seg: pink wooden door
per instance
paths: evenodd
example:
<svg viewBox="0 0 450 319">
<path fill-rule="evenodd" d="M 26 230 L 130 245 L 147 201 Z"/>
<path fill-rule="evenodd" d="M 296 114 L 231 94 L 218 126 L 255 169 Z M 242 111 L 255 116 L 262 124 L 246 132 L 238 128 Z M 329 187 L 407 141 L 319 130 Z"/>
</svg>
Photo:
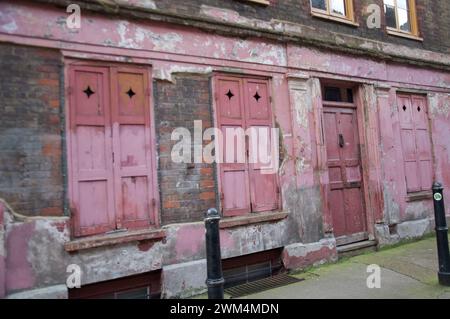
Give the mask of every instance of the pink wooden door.
<svg viewBox="0 0 450 319">
<path fill-rule="evenodd" d="M 108 68 L 74 66 L 70 68 L 69 73 L 71 85 L 70 90 L 70 126 L 68 134 L 70 142 L 71 178 L 71 208 L 75 225 L 74 230 L 76 236 L 87 235 L 108 231 L 115 228 L 115 214 L 112 165 L 110 158 L 112 152 L 109 104 L 109 72 Z"/>
<path fill-rule="evenodd" d="M 223 213 L 226 216 L 230 216 L 241 215 L 250 212 L 250 201 L 248 171 L 247 160 L 245 155 L 246 151 L 242 143 L 239 143 L 237 136 L 232 143 L 231 138 L 227 138 L 227 130 L 241 129 L 245 131 L 245 119 L 244 100 L 243 83 L 241 79 L 228 77 L 221 77 L 217 79 L 216 94 L 218 122 L 218 126 L 223 135 L 223 147 L 220 153 L 222 157 L 220 167 L 221 193 L 221 198 Z M 236 146 L 234 148 L 226 147 L 227 144 Z M 233 150 L 234 156 L 228 154 Z"/>
<path fill-rule="evenodd" d="M 334 233 L 336 237 L 347 236 L 365 232 L 366 228 L 365 215 L 363 205 L 361 167 L 356 109 L 350 107 L 346 108 L 330 107 L 324 106 L 324 121 L 329 179 L 328 207 L 331 211 Z"/>
<path fill-rule="evenodd" d="M 262 173 L 262 169 L 268 166 L 271 154 L 271 148 L 272 134 L 271 129 L 273 126 L 272 114 L 270 104 L 269 86 L 267 80 L 261 80 L 245 79 L 244 83 L 246 114 L 246 127 L 254 129 L 255 135 L 250 136 L 248 146 L 250 150 L 250 158 L 254 158 L 249 164 L 249 173 L 251 196 L 251 206 L 252 212 L 270 211 L 278 208 L 278 190 L 277 177 L 276 173 L 270 174 Z"/>
<path fill-rule="evenodd" d="M 144 69 L 134 68 L 113 68 L 111 80 L 113 89 L 112 94 L 113 157 L 115 182 L 115 199 L 117 210 L 116 222 L 118 228 L 136 228 L 148 226 L 154 224 L 155 206 L 156 201 L 153 188 L 150 121 L 149 88 L 148 72 Z"/>
<path fill-rule="evenodd" d="M 428 128 L 428 122 L 427 107 L 425 98 L 421 96 L 398 95 L 397 102 L 399 109 L 399 118 L 401 130 L 401 136 L 407 192 L 417 192 L 431 189 L 432 179 L 432 159 L 430 138 Z"/>
</svg>

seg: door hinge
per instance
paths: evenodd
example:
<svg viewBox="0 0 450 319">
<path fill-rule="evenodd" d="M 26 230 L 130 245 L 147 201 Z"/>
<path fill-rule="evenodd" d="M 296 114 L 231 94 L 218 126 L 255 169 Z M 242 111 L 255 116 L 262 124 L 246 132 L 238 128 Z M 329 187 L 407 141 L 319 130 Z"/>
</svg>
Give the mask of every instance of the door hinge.
<svg viewBox="0 0 450 319">
<path fill-rule="evenodd" d="M 145 91 L 145 95 L 147 96 L 151 96 L 151 90 L 147 88 Z"/>
<path fill-rule="evenodd" d="M 152 200 L 152 205 L 154 209 L 156 206 L 156 200 L 154 197 Z"/>
<path fill-rule="evenodd" d="M 250 204 L 250 212 L 253 212 L 253 205 L 251 201 Z"/>
<path fill-rule="evenodd" d="M 220 194 L 220 200 L 222 200 L 223 202 L 224 198 L 224 194 L 222 191 Z"/>
<path fill-rule="evenodd" d="M 70 85 L 68 88 L 67 86 L 67 94 L 70 95 L 73 93 L 73 89 Z"/>
<path fill-rule="evenodd" d="M 112 152 L 112 162 L 115 163 L 115 154 L 116 153 Z"/>
<path fill-rule="evenodd" d="M 280 186 L 277 186 L 276 189 L 277 194 L 280 194 Z"/>
</svg>

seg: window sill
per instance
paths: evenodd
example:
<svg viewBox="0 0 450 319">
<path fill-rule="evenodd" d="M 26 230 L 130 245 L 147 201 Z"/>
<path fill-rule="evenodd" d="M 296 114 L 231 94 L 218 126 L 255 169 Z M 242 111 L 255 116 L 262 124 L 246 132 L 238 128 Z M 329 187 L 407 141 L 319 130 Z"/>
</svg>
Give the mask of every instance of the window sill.
<svg viewBox="0 0 450 319">
<path fill-rule="evenodd" d="M 252 213 L 247 215 L 232 217 L 224 217 L 220 222 L 220 228 L 222 229 L 226 228 L 230 228 L 248 225 L 253 224 L 268 222 L 272 222 L 281 220 L 287 217 L 288 214 L 285 212 L 265 212 L 261 213 Z"/>
<path fill-rule="evenodd" d="M 352 20 L 335 16 L 313 11 L 311 11 L 311 15 L 314 17 L 341 23 L 356 27 L 360 26 L 359 25 L 358 23 Z"/>
<path fill-rule="evenodd" d="M 401 32 L 398 31 L 393 29 L 387 28 L 387 33 L 390 35 L 401 37 L 417 41 L 423 41 L 423 38 L 420 37 L 413 34 Z"/>
<path fill-rule="evenodd" d="M 432 192 L 430 191 L 423 191 L 421 192 L 409 193 L 406 198 L 406 202 L 420 201 L 423 200 L 429 200 L 433 198 Z"/>
<path fill-rule="evenodd" d="M 270 1 L 268 0 L 246 0 L 246 2 L 248 2 L 264 5 L 270 5 Z"/>
<path fill-rule="evenodd" d="M 72 252 L 87 249 L 111 245 L 125 243 L 134 241 L 153 240 L 158 240 L 164 238 L 166 235 L 165 230 L 159 229 L 146 229 L 144 230 L 130 231 L 112 234 L 107 234 L 97 235 L 79 239 L 77 239 L 64 243 L 64 249 L 68 252 Z"/>
</svg>

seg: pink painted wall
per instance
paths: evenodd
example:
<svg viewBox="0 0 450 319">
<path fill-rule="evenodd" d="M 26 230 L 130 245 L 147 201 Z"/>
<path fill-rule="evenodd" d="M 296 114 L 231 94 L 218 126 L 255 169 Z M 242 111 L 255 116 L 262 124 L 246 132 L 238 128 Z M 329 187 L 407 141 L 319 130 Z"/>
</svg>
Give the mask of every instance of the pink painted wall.
<svg viewBox="0 0 450 319">
<path fill-rule="evenodd" d="M 429 108 L 431 113 L 432 127 L 432 136 L 434 155 L 436 180 L 441 182 L 445 188 L 444 192 L 445 198 L 447 215 L 450 215 L 450 94 L 437 94 L 429 98 Z"/>
<path fill-rule="evenodd" d="M 384 84 L 388 88 L 377 96 L 378 125 L 382 161 L 381 166 L 386 200 L 393 206 L 398 206 L 399 222 L 407 217 L 406 210 L 415 208 L 404 200 L 406 192 L 399 136 L 399 125 L 395 105 L 396 89 L 391 87 L 420 89 L 425 92 L 434 91 L 435 97 L 429 98 L 434 150 L 436 179 L 442 181 L 446 189 L 447 211 L 450 215 L 450 99 L 447 93 L 450 89 L 450 74 L 435 70 L 427 70 L 414 67 L 397 65 L 291 45 L 287 46 L 260 39 L 240 39 L 215 35 L 196 30 L 150 22 L 134 23 L 88 14 L 84 16 L 82 29 L 78 31 L 68 30 L 65 26 L 64 20 L 67 15 L 62 9 L 26 4 L 20 0 L 13 3 L 0 2 L 0 41 L 6 41 L 59 48 L 72 57 L 105 59 L 104 54 L 117 61 L 132 56 L 135 62 L 153 64 L 154 78 L 170 80 L 171 72 L 210 73 L 214 71 L 233 70 L 244 74 L 263 75 L 272 77 L 272 92 L 275 118 L 281 129 L 288 160 L 280 177 L 282 189 L 293 184 L 305 188 L 328 183 L 328 176 L 324 167 L 318 167 L 321 145 L 316 139 L 319 119 L 313 111 L 321 106 L 320 95 L 313 89 L 314 83 L 308 80 L 304 93 L 293 93 L 288 84 L 287 73 L 302 71 L 308 76 L 320 76 L 330 78 L 344 77 L 349 80 Z M 32 268 L 27 258 L 28 242 L 34 230 L 33 222 L 16 226 L 9 233 L 7 243 L 8 258 L 3 272 L 8 274 L 5 284 L 7 290 L 27 289 L 33 286 L 35 281 Z M 167 250 L 173 249 L 174 253 L 169 255 L 164 262 L 175 263 L 202 257 L 204 230 L 203 225 L 186 225 L 169 234 Z M 234 256 L 239 253 L 252 253 L 252 244 L 259 241 L 266 247 L 263 239 L 249 237 L 244 246 L 237 235 L 232 236 L 230 230 L 222 230 L 221 234 L 225 251 Z M 274 247 L 288 243 L 281 231 L 280 237 L 270 242 Z M 324 230 L 331 228 L 331 221 L 324 215 Z M 0 255 L 0 297 L 2 284 L 1 269 L 4 258 Z M 296 110 L 291 107 L 297 99 L 301 110 Z M 424 201 L 424 207 L 430 209 L 432 201 Z"/>
<path fill-rule="evenodd" d="M 31 37 L 64 41 L 63 47 L 68 49 L 78 44 L 88 44 L 148 51 L 167 52 L 185 55 L 193 55 L 199 57 L 210 57 L 214 58 L 272 65 L 286 65 L 286 59 L 284 47 L 278 44 L 260 41 L 259 39 L 234 39 L 199 31 L 176 26 L 172 26 L 156 23 L 130 22 L 123 20 L 112 19 L 99 15 L 95 15 L 82 12 L 82 24 L 80 30 L 72 30 L 67 28 L 65 22 L 67 15 L 63 8 L 59 9 L 40 5 L 31 5 L 19 1 L 12 3 L 0 3 L 0 31 L 7 34 L 24 35 Z"/>
<path fill-rule="evenodd" d="M 28 253 L 29 249 L 28 244 L 30 239 L 34 232 L 34 222 L 23 223 L 11 228 L 11 229 L 8 233 L 6 244 L 7 253 L 6 266 L 6 293 L 13 291 L 32 288 L 35 283 L 35 277 L 33 267 L 28 260 Z"/>
<path fill-rule="evenodd" d="M 5 242 L 4 243 L 5 238 L 4 229 L 5 229 L 4 220 L 4 208 L 2 203 L 0 201 L 0 298 L 4 297 L 6 293 L 6 271 Z"/>
</svg>

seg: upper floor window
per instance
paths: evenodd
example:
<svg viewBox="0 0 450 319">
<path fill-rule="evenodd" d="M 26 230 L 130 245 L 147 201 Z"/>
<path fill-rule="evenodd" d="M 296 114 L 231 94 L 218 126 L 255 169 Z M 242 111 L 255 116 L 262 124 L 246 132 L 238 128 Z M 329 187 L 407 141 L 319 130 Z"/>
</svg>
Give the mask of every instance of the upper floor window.
<svg viewBox="0 0 450 319">
<path fill-rule="evenodd" d="M 415 2 L 414 0 L 384 0 L 384 7 L 386 19 L 386 22 L 388 33 L 400 35 L 404 34 L 409 35 L 418 36 L 418 29 L 416 13 Z"/>
<path fill-rule="evenodd" d="M 311 10 L 313 15 L 326 18 L 348 23 L 354 24 L 353 0 L 311 0 Z"/>
</svg>

